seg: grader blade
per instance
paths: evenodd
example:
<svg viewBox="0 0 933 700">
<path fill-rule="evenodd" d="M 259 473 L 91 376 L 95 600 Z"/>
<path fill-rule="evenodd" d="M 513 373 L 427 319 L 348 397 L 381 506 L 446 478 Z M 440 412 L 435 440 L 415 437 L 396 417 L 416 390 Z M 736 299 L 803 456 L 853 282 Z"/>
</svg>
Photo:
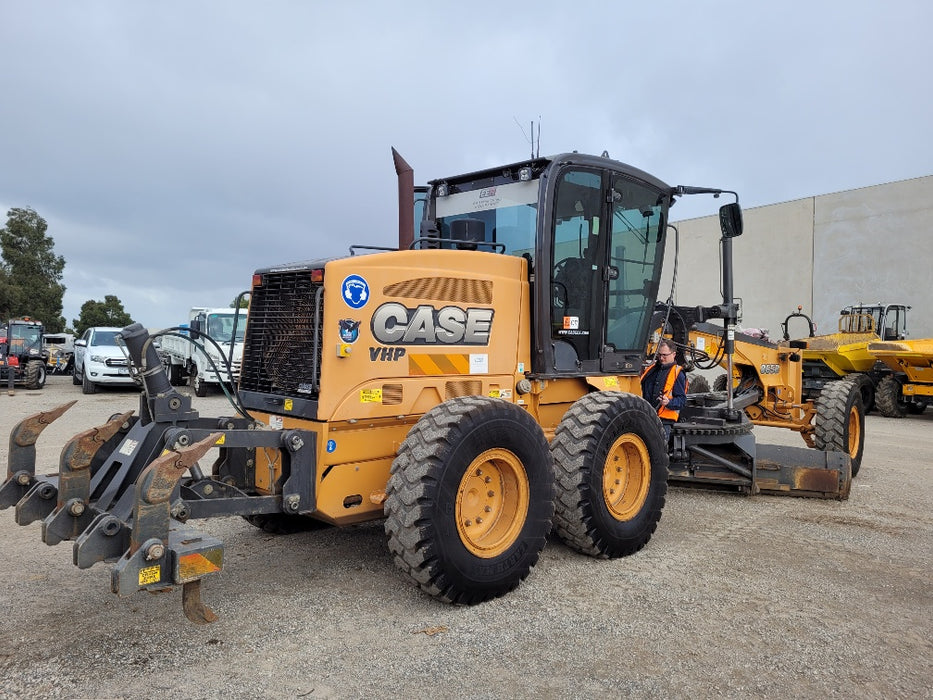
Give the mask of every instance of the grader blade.
<svg viewBox="0 0 933 700">
<path fill-rule="evenodd" d="M 71 401 L 48 411 L 41 412 L 27 417 L 16 424 L 10 434 L 9 445 L 7 478 L 0 488 L 0 510 L 17 504 L 35 484 L 36 458 L 35 445 L 41 432 L 74 405 L 77 401 Z"/>
<path fill-rule="evenodd" d="M 850 456 L 842 452 L 776 445 L 766 445 L 758 444 L 757 451 L 755 481 L 759 491 L 768 494 L 843 500 L 848 498 L 852 482 Z"/>
</svg>

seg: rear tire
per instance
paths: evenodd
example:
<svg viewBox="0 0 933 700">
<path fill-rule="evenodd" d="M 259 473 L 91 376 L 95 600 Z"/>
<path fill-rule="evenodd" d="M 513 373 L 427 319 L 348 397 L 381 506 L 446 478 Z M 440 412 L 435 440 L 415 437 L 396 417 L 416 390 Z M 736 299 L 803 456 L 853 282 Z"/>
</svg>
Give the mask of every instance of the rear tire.
<svg viewBox="0 0 933 700">
<path fill-rule="evenodd" d="M 459 604 L 475 604 L 504 595 L 517 587 L 537 561 L 550 531 L 554 508 L 553 470 L 547 442 L 538 424 L 525 410 L 504 400 L 475 396 L 453 398 L 429 410 L 410 430 L 393 463 L 387 487 L 385 533 L 396 564 L 422 590 L 442 601 Z"/>
<path fill-rule="evenodd" d="M 853 382 L 858 388 L 860 392 L 863 405 L 866 415 L 875 407 L 875 387 L 872 381 L 867 375 L 859 373 L 853 373 L 846 376 L 844 380 Z"/>
<path fill-rule="evenodd" d="M 881 414 L 886 417 L 895 418 L 901 418 L 905 416 L 907 412 L 907 401 L 903 398 L 901 382 L 893 375 L 886 375 L 878 384 L 875 395 L 875 404 Z"/>
<path fill-rule="evenodd" d="M 851 474 L 854 479 L 860 468 L 864 447 L 865 414 L 858 382 L 851 379 L 845 379 L 825 384 L 816 403 L 815 443 L 817 448 L 826 451 L 839 451 L 849 454 L 851 461 Z"/>
<path fill-rule="evenodd" d="M 79 374 L 76 367 L 75 367 L 72 373 L 72 381 L 73 385 L 78 386 L 82 385 L 82 378 Z"/>
<path fill-rule="evenodd" d="M 655 411 L 640 397 L 618 392 L 597 392 L 586 395 L 573 404 L 557 428 L 551 447 L 557 477 L 556 530 L 564 542 L 582 553 L 605 558 L 626 556 L 638 551 L 648 542 L 660 519 L 666 497 L 669 459 L 662 425 Z"/>
</svg>

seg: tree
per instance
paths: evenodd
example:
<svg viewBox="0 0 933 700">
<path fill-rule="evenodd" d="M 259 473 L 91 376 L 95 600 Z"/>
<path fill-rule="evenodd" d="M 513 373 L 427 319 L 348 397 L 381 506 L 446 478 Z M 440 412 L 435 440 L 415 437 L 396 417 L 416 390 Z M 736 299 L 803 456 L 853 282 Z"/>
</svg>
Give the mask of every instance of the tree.
<svg viewBox="0 0 933 700">
<path fill-rule="evenodd" d="M 61 332 L 65 326 L 65 320 L 62 315 L 65 286 L 61 284 L 65 262 L 63 257 L 54 254 L 54 240 L 46 234 L 48 223 L 32 208 L 13 208 L 8 211 L 6 226 L 0 230 L 0 251 L 2 258 L 0 265 L 0 318 L 27 316 L 41 320 L 49 332 Z"/>
<path fill-rule="evenodd" d="M 122 302 L 114 295 L 106 295 L 104 301 L 87 300 L 81 307 L 79 318 L 72 321 L 77 335 L 83 334 L 88 328 L 96 326 L 107 326 L 122 327 L 134 323 L 129 314 L 125 312 Z"/>
<path fill-rule="evenodd" d="M 249 306 L 249 302 L 250 298 L 248 294 L 244 296 L 239 298 L 239 308 L 243 309 L 247 309 Z M 237 300 L 236 298 L 228 304 L 230 308 L 237 308 Z"/>
</svg>

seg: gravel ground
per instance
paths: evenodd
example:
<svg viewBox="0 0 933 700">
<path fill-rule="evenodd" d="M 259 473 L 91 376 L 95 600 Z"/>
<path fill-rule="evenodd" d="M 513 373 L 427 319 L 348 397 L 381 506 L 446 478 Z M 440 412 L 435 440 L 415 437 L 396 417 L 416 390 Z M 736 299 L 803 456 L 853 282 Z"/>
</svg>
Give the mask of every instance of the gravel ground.
<svg viewBox="0 0 933 700">
<path fill-rule="evenodd" d="M 429 697 L 433 698 L 758 697 L 933 698 L 933 596 L 930 591 L 933 549 L 933 411 L 900 420 L 869 415 L 864 463 L 847 502 L 724 494 L 672 488 L 658 531 L 640 554 L 611 562 L 581 556 L 552 538 L 528 579 L 511 595 L 472 608 L 437 603 L 406 582 L 387 552 L 381 523 L 277 537 L 268 535 L 233 517 L 204 522 L 202 528 L 226 541 L 225 571 L 204 581 L 203 597 L 220 617 L 213 625 L 195 626 L 183 617 L 180 591 L 121 599 L 109 592 L 109 565 L 80 570 L 72 565 L 69 544 L 53 548 L 43 545 L 38 522 L 22 529 L 14 523 L 12 509 L 0 514 L 0 698 L 268 698 L 277 697 L 350 698 Z M 76 398 L 79 404 L 44 432 L 38 446 L 40 472 L 56 472 L 60 447 L 70 435 L 138 405 L 134 392 L 106 391 L 84 397 L 67 377 L 51 377 L 44 390 L 0 394 L 0 436 L 25 416 Z M 757 428 L 758 441 L 799 445 L 800 438 L 789 431 Z M 231 414 L 222 396 L 194 400 L 202 416 Z M 6 465 L 7 439 L 2 437 L 0 463 Z"/>
</svg>

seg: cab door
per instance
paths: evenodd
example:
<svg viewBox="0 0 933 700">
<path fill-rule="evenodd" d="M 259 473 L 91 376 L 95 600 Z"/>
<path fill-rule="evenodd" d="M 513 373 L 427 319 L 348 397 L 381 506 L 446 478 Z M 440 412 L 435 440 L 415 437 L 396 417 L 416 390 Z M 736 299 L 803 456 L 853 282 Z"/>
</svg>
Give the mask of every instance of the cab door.
<svg viewBox="0 0 933 700">
<path fill-rule="evenodd" d="M 644 360 L 652 316 L 658 293 L 665 238 L 667 195 L 641 182 L 614 172 L 607 198 L 609 206 L 604 269 L 605 295 L 603 300 L 604 340 L 601 350 L 601 370 L 606 373 L 628 373 L 639 371 Z"/>
<path fill-rule="evenodd" d="M 600 371 L 600 350 L 602 342 L 601 317 L 604 296 L 603 265 L 604 192 L 602 172 L 596 169 L 565 169 L 560 175 L 555 190 L 551 235 L 550 310 L 551 344 L 554 370 L 574 374 L 596 373 Z"/>
</svg>

